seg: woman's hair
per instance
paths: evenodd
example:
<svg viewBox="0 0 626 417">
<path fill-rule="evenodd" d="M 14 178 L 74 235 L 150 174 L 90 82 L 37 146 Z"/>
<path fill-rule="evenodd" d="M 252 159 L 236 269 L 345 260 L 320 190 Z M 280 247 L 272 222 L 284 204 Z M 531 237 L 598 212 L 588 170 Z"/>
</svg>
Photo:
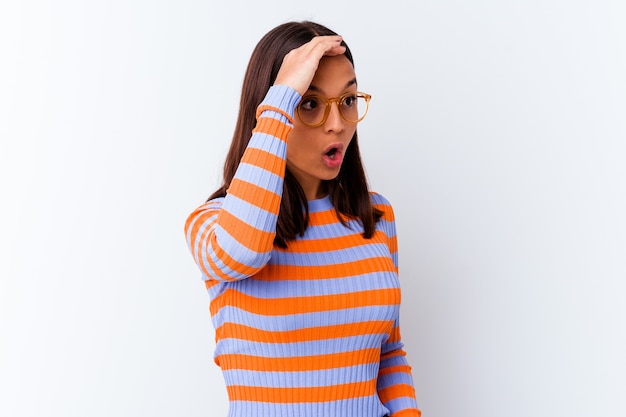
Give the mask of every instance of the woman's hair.
<svg viewBox="0 0 626 417">
<path fill-rule="evenodd" d="M 316 36 L 337 35 L 335 32 L 317 23 L 306 21 L 285 23 L 274 28 L 261 39 L 252 53 L 244 78 L 238 116 L 232 142 L 225 162 L 223 174 L 224 184 L 210 196 L 208 200 L 225 196 L 249 141 L 256 122 L 256 110 L 274 82 L 286 54 L 310 41 Z M 343 216 L 359 219 L 363 225 L 365 238 L 371 238 L 374 232 L 376 223 L 384 213 L 372 206 L 366 178 L 359 151 L 356 131 L 346 151 L 340 171 L 336 179 L 324 182 L 339 219 L 346 226 L 346 221 Z M 307 199 L 301 186 L 291 172 L 286 168 L 283 190 L 274 244 L 282 248 L 287 248 L 287 242 L 303 234 L 308 225 L 309 217 Z M 352 54 L 346 44 L 342 42 L 346 49 L 344 54 L 354 67 Z"/>
</svg>

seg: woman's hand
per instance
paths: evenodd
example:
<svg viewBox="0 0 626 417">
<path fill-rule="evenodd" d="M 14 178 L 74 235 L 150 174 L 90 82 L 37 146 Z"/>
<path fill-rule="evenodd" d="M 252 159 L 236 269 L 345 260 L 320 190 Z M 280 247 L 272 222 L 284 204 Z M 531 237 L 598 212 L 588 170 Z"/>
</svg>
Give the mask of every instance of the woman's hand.
<svg viewBox="0 0 626 417">
<path fill-rule="evenodd" d="M 345 47 L 340 44 L 342 40 L 342 36 L 318 36 L 300 47 L 292 50 L 285 56 L 276 78 L 275 84 L 286 85 L 294 89 L 302 95 L 307 91 L 318 67 L 320 59 L 324 56 L 333 56 L 345 53 Z"/>
</svg>

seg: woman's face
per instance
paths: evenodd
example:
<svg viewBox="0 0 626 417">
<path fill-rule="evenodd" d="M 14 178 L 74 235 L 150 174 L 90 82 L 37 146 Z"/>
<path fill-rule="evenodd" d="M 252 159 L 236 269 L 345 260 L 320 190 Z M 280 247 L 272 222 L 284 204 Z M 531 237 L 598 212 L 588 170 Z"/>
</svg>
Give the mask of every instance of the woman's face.
<svg viewBox="0 0 626 417">
<path fill-rule="evenodd" d="M 345 121 L 339 114 L 337 104 L 333 101 L 327 120 L 321 125 L 317 127 L 311 127 L 303 124 L 296 112 L 294 119 L 294 127 L 288 136 L 287 155 L 287 165 L 291 173 L 296 177 L 303 189 L 308 200 L 319 198 L 325 196 L 325 190 L 321 189 L 321 181 L 334 179 L 338 174 L 347 148 L 356 130 L 356 124 Z M 354 68 L 348 59 L 343 55 L 324 57 L 320 60 L 319 66 L 305 96 L 313 94 L 329 99 L 339 97 L 348 92 L 356 92 L 357 88 Z"/>
</svg>

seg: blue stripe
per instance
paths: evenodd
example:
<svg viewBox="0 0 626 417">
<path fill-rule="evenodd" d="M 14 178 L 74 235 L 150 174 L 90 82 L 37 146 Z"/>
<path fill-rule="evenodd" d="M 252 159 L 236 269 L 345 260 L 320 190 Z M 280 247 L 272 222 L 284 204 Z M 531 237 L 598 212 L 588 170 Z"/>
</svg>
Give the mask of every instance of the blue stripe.
<svg viewBox="0 0 626 417">
<path fill-rule="evenodd" d="M 254 278 L 244 281 L 232 283 L 230 287 L 244 294 L 255 297 L 272 299 L 273 298 L 288 298 L 295 297 L 339 294 L 384 288 L 399 288 L 399 283 L 395 273 L 370 273 L 357 276 L 353 276 L 318 280 L 308 280 L 304 281 L 298 280 L 265 281 L 255 280 Z"/>
<path fill-rule="evenodd" d="M 385 404 L 389 410 L 395 410 L 414 409 L 416 406 L 415 399 L 411 397 L 400 397 L 390 401 Z"/>
<path fill-rule="evenodd" d="M 380 219 L 377 223 L 376 229 L 379 230 L 383 231 L 389 238 L 396 236 L 395 224 L 386 220 L 382 219 Z"/>
<path fill-rule="evenodd" d="M 247 386 L 253 386 L 273 388 L 281 388 L 290 387 L 295 388 L 319 386 L 323 382 L 328 385 L 343 383 L 363 382 L 375 378 L 378 373 L 378 363 L 372 364 L 362 364 L 354 366 L 311 371 L 291 372 L 264 372 L 245 370 L 227 370 L 223 372 L 226 385 L 236 385 L 241 383 L 241 381 L 245 381 Z"/>
<path fill-rule="evenodd" d="M 337 310 L 272 317 L 247 312 L 239 308 L 232 306 L 224 306 L 214 315 L 213 319 L 214 323 L 218 323 L 231 322 L 253 327 L 260 330 L 271 331 L 284 331 L 300 329 L 309 327 L 328 326 L 340 324 L 352 324 L 356 322 L 355 317 L 365 317 L 371 320 L 380 320 L 389 317 L 395 317 L 398 313 L 398 305 L 381 305 L 379 306 L 370 306 Z M 219 285 L 210 288 L 216 292 L 220 291 L 222 287 Z"/>
<path fill-rule="evenodd" d="M 386 388 L 394 385 L 399 384 L 413 385 L 412 379 L 411 375 L 405 372 L 394 372 L 396 373 L 386 374 L 378 380 L 378 389 Z M 385 369 L 382 366 L 381 364 L 381 369 Z"/>
<path fill-rule="evenodd" d="M 259 186 L 277 194 L 282 194 L 283 178 L 276 175 L 270 171 L 269 171 L 257 166 L 245 163 L 240 163 L 239 166 L 236 178 L 240 178 L 246 181 Z"/>
<path fill-rule="evenodd" d="M 229 195 L 229 200 L 230 199 L 228 207 L 230 213 L 244 222 L 257 229 L 270 233 L 275 233 L 276 227 L 277 215 L 269 212 L 234 195 Z"/>
<path fill-rule="evenodd" d="M 270 118 L 275 119 L 280 121 L 288 126 L 292 127 L 291 123 L 288 120 L 284 115 L 278 112 L 269 109 L 265 109 L 261 114 L 259 118 Z M 254 133 L 257 134 L 257 132 Z"/>
<path fill-rule="evenodd" d="M 313 225 L 308 226 L 305 237 L 298 238 L 298 240 L 310 240 L 330 238 L 335 238 L 355 234 L 359 234 L 363 233 L 363 228 L 359 220 L 348 220 L 345 226 L 338 222 L 329 224 Z"/>
<path fill-rule="evenodd" d="M 290 357 L 322 355 L 351 352 L 363 349 L 379 348 L 383 340 L 387 337 L 387 333 L 372 333 L 367 335 L 344 337 L 338 337 L 326 339 L 302 342 L 280 343 L 276 341 L 268 342 L 249 341 L 240 339 L 230 338 L 223 338 L 218 341 L 215 353 L 215 356 L 236 352 L 239 354 L 251 355 L 268 358 L 281 358 L 285 357 L 285 352 L 289 352 Z M 329 336 L 333 336 L 333 332 L 329 332 Z"/>
<path fill-rule="evenodd" d="M 267 133 L 259 132 L 255 132 L 252 136 L 249 143 L 248 148 L 251 149 L 258 149 L 269 153 L 275 155 L 284 159 L 286 156 L 286 142 L 282 139 Z"/>
<path fill-rule="evenodd" d="M 338 416 L 345 417 L 349 416 L 360 417 L 382 417 L 390 411 L 382 405 L 377 394 L 371 396 L 355 398 L 337 401 L 312 403 L 288 403 L 266 402 L 238 401 L 231 401 L 229 411 L 228 417 L 250 416 L 259 417 L 330 417 Z"/>
<path fill-rule="evenodd" d="M 330 224 L 316 225 L 311 225 L 307 228 L 305 237 L 299 237 L 298 240 L 308 240 L 340 237 L 353 234 L 359 234 L 363 233 L 363 227 L 359 220 L 348 220 L 345 226 L 338 222 Z M 394 237 L 396 233 L 392 223 L 382 219 L 376 224 L 376 229 L 382 232 L 389 238 Z"/>
<path fill-rule="evenodd" d="M 390 203 L 385 197 L 378 193 L 374 192 L 370 192 L 370 199 L 373 205 L 374 204 L 383 206 L 387 206 L 391 207 Z"/>
</svg>

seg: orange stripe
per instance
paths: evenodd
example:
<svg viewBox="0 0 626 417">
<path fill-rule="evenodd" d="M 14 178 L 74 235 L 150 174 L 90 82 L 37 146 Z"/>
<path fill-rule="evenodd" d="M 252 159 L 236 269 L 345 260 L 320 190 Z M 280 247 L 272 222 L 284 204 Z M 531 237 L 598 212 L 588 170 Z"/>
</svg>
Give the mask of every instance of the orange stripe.
<svg viewBox="0 0 626 417">
<path fill-rule="evenodd" d="M 393 209 L 390 205 L 386 204 L 373 204 L 372 206 L 384 212 L 383 213 L 382 219 L 389 221 L 395 221 L 395 215 Z"/>
<path fill-rule="evenodd" d="M 259 298 L 250 296 L 229 288 L 213 300 L 211 307 L 217 310 L 227 305 L 231 305 L 234 297 L 236 300 L 236 305 L 243 310 L 257 314 L 275 316 L 310 313 L 378 305 L 394 305 L 399 303 L 400 289 L 379 289 L 348 293 L 312 296 L 281 298 Z"/>
<path fill-rule="evenodd" d="M 395 221 L 395 216 L 393 212 L 388 206 L 383 206 L 386 207 L 386 208 L 382 217 L 381 218 L 381 219 L 391 222 Z M 381 210 L 383 210 L 383 208 L 381 207 L 377 207 Z"/>
<path fill-rule="evenodd" d="M 382 402 L 385 403 L 398 398 L 404 397 L 408 397 L 415 398 L 415 391 L 413 387 L 407 384 L 397 384 L 392 386 L 387 387 L 378 391 L 379 396 Z"/>
<path fill-rule="evenodd" d="M 235 385 L 227 387 L 228 394 L 230 401 L 249 401 L 279 403 L 307 403 L 336 401 L 349 398 L 355 398 L 373 395 L 376 391 L 376 380 L 350 383 L 329 386 L 311 387 L 275 388 L 267 387 L 245 386 Z"/>
<path fill-rule="evenodd" d="M 234 323 L 226 322 L 216 329 L 216 339 L 221 339 L 226 337 L 230 337 L 255 342 L 260 342 L 285 343 L 315 341 L 320 340 L 333 339 L 337 337 L 345 337 L 365 335 L 372 335 L 378 333 L 384 333 L 388 327 L 393 325 L 393 321 L 376 321 L 372 321 L 333 325 L 284 331 L 268 331 Z"/>
<path fill-rule="evenodd" d="M 406 409 L 398 411 L 393 414 L 393 417 L 421 417 L 422 415 L 421 411 L 418 409 L 410 408 L 412 409 Z"/>
<path fill-rule="evenodd" d="M 212 288 L 214 286 L 220 283 L 218 282 L 220 281 L 212 280 L 206 280 L 204 281 L 205 285 L 205 288 L 208 290 Z"/>
<path fill-rule="evenodd" d="M 256 119 L 260 119 L 261 114 L 265 111 L 271 111 L 276 112 L 282 115 L 291 123 L 293 123 L 293 119 L 292 118 L 288 113 L 281 109 L 277 107 L 265 104 L 261 104 L 257 109 L 256 114 Z"/>
<path fill-rule="evenodd" d="M 361 232 L 357 232 L 350 235 L 326 238 L 301 240 L 289 242 L 289 253 L 300 253 L 327 252 L 337 250 L 349 249 L 364 245 L 375 243 L 387 243 L 387 237 L 382 231 L 376 231 L 370 240 L 362 237 Z M 276 248 L 277 250 L 286 251 L 286 250 Z"/>
<path fill-rule="evenodd" d="M 227 211 L 223 210 L 219 214 L 217 222 L 233 237 L 240 243 L 249 249 L 255 252 L 262 253 L 272 250 L 275 233 L 263 231 L 254 227 Z"/>
<path fill-rule="evenodd" d="M 311 266 L 285 265 L 268 265 L 256 274 L 254 278 L 260 280 L 269 281 L 292 280 L 296 278 L 300 280 L 315 279 L 326 279 L 352 276 L 362 271 L 381 272 L 396 272 L 396 269 L 391 259 L 387 257 L 374 257 L 361 260 L 333 265 Z"/>
<path fill-rule="evenodd" d="M 270 172 L 280 177 L 284 177 L 286 163 L 285 159 L 261 149 L 248 147 L 246 150 L 241 160 L 241 162 L 260 167 L 265 170 Z"/>
<path fill-rule="evenodd" d="M 320 225 L 326 225 L 333 224 L 337 223 L 337 215 L 334 209 L 330 209 L 332 210 L 327 210 L 319 212 L 315 212 L 309 213 L 310 221 L 311 224 Z M 344 215 L 345 221 L 350 219 Z"/>
<path fill-rule="evenodd" d="M 388 239 L 388 243 L 389 249 L 391 254 L 395 253 L 398 251 L 398 247 L 397 236 L 393 236 L 389 238 Z"/>
<path fill-rule="evenodd" d="M 277 215 L 279 211 L 281 198 L 280 196 L 266 189 L 245 181 L 234 178 L 229 187 L 228 193 L 238 197 L 247 202 L 271 213 Z"/>
<path fill-rule="evenodd" d="M 397 366 L 393 366 L 382 369 L 379 372 L 379 376 L 385 375 L 393 373 L 403 373 L 410 374 L 411 372 L 411 367 L 408 365 L 395 365 Z"/>
<path fill-rule="evenodd" d="M 220 365 L 223 371 L 234 369 L 247 370 L 263 372 L 273 371 L 278 372 L 295 372 L 323 370 L 369 364 L 379 362 L 380 358 L 380 349 L 370 348 L 353 351 L 320 355 L 306 356 L 284 357 L 277 358 L 271 357 L 263 357 L 239 354 L 226 354 L 220 355 L 215 359 Z"/>
<path fill-rule="evenodd" d="M 255 127 L 253 130 L 253 133 L 262 133 L 270 135 L 282 140 L 286 140 L 287 137 L 292 128 L 292 127 L 275 118 L 271 117 L 262 117 L 259 118 Z"/>
</svg>

